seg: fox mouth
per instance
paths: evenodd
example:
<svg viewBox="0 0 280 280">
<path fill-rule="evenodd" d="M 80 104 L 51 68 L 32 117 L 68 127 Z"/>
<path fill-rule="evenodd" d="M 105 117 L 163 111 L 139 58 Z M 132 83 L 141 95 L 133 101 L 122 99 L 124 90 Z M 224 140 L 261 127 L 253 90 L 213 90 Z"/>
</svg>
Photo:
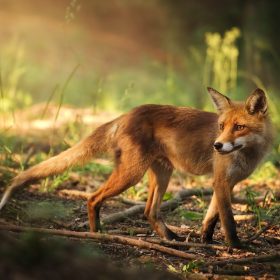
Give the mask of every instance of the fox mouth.
<svg viewBox="0 0 280 280">
<path fill-rule="evenodd" d="M 224 155 L 225 154 L 229 154 L 235 151 L 239 150 L 244 146 L 242 145 L 238 145 L 234 146 L 232 150 L 228 151 L 220 150 L 216 150 L 218 153 Z"/>
</svg>

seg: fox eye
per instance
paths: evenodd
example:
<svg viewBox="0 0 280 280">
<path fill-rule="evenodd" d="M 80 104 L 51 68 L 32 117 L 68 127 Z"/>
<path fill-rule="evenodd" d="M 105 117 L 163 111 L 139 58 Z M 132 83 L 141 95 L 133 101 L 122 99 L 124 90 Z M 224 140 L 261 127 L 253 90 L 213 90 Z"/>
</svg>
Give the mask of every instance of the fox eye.
<svg viewBox="0 0 280 280">
<path fill-rule="evenodd" d="M 236 124 L 235 126 L 235 130 L 240 131 L 244 129 L 245 127 L 245 125 L 240 125 Z"/>
<path fill-rule="evenodd" d="M 224 128 L 224 123 L 220 123 L 219 126 L 220 130 L 223 130 Z"/>
</svg>

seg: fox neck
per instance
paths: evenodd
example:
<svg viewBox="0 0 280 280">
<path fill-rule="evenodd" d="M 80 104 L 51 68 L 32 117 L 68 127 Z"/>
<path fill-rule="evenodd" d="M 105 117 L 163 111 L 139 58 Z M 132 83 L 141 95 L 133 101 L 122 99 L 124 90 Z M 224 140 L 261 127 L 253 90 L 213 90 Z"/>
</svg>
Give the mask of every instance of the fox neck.
<svg viewBox="0 0 280 280">
<path fill-rule="evenodd" d="M 257 145 L 259 146 L 251 147 L 247 147 L 238 151 L 233 152 L 233 153 L 228 155 L 230 158 L 230 163 L 227 170 L 227 176 L 232 185 L 234 185 L 244 179 L 248 177 L 255 169 L 264 157 L 268 149 L 268 145 Z"/>
</svg>

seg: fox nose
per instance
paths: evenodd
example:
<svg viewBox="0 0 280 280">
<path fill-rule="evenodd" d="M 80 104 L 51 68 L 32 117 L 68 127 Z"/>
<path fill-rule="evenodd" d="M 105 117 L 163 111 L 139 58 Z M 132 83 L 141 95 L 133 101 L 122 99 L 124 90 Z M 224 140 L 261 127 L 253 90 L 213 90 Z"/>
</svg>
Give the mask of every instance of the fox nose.
<svg viewBox="0 0 280 280">
<path fill-rule="evenodd" d="M 223 146 L 223 144 L 219 142 L 215 142 L 214 145 L 213 145 L 216 150 L 220 150 Z"/>
</svg>

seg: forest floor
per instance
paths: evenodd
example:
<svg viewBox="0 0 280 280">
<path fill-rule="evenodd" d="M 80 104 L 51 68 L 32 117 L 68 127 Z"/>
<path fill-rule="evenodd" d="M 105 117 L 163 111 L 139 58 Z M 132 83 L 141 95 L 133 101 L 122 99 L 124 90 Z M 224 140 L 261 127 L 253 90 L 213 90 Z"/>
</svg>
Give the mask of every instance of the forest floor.
<svg viewBox="0 0 280 280">
<path fill-rule="evenodd" d="M 234 191 L 233 209 L 237 224 L 238 233 L 241 240 L 246 240 L 262 229 L 267 229 L 252 241 L 247 241 L 245 249 L 232 249 L 225 247 L 224 236 L 219 224 L 215 230 L 213 246 L 197 247 L 200 242 L 199 234 L 201 223 L 211 197 L 211 178 L 205 177 L 201 178 L 189 177 L 177 172 L 174 173 L 164 199 L 167 206 L 162 211 L 163 218 L 172 229 L 180 235 L 186 237 L 186 242 L 170 244 L 162 242 L 152 230 L 143 213 L 144 202 L 147 194 L 146 178 L 119 196 L 105 201 L 101 211 L 101 218 L 105 235 L 126 237 L 159 245 L 168 250 L 149 249 L 142 246 L 133 246 L 106 239 L 67 237 L 68 231 L 85 232 L 89 231 L 86 204 L 85 198 L 107 179 L 112 167 L 107 158 L 101 158 L 83 168 L 74 169 L 60 176 L 34 184 L 16 193 L 0 213 L 0 275 L 6 275 L 6 279 L 58 279 L 62 277 L 77 276 L 83 279 L 157 279 L 280 279 L 280 225 L 279 221 L 280 177 L 279 171 L 270 178 L 261 179 L 250 178 L 237 185 Z M 80 136 L 88 133 L 88 126 L 70 125 L 59 121 L 51 129 L 41 124 L 44 129 L 35 129 L 33 120 L 22 115 L 20 124 L 5 135 L 9 141 L 14 141 L 17 152 L 2 153 L 0 175 L 0 191 L 3 192 L 8 182 L 22 167 L 26 168 L 43 159 L 50 151 L 55 153 L 64 148 L 59 141 L 63 138 L 64 145 L 73 144 Z M 113 116 L 105 114 L 100 114 L 93 119 L 94 127 Z M 54 234 L 32 233 L 25 227 L 51 229 Z M 196 193 L 191 192 L 179 200 L 176 194 L 198 189 Z M 132 214 L 126 216 L 124 211 L 133 208 L 140 208 Z M 65 231 L 65 236 L 56 236 L 56 230 Z M 184 252 L 196 258 L 188 258 L 188 255 L 175 255 L 179 252 Z M 123 213 L 118 217 L 114 217 L 114 213 Z M 10 149 L 5 141 L 5 150 Z M 65 135 L 74 134 L 68 139 Z M 170 253 L 168 248 L 176 249 Z M 69 112 L 69 118 L 75 116 Z M 13 226 L 18 226 L 17 230 L 13 230 Z M 50 138 L 53 144 L 50 148 Z M 83 112 L 78 113 L 84 117 Z"/>
</svg>

